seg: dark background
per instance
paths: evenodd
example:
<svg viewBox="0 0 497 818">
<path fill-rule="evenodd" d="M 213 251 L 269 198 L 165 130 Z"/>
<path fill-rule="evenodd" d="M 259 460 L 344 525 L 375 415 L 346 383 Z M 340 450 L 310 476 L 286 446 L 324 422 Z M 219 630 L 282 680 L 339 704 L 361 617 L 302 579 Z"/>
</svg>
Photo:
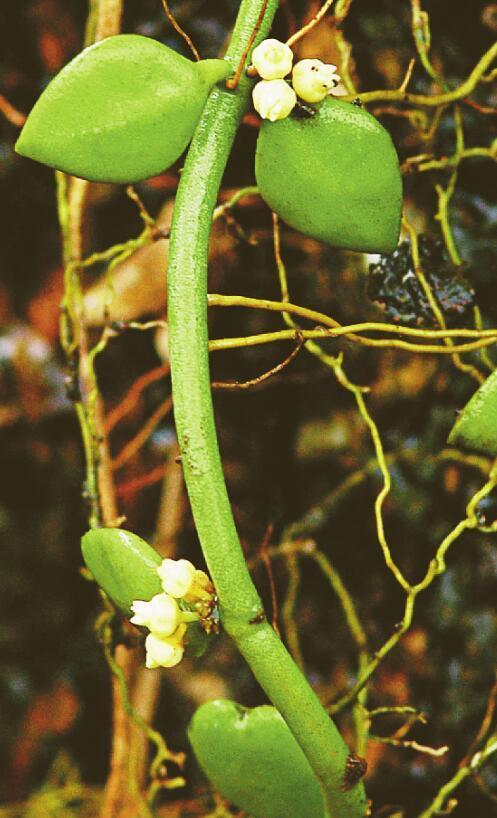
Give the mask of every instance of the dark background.
<svg viewBox="0 0 497 818">
<path fill-rule="evenodd" d="M 76 420 L 64 390 L 65 363 L 57 342 L 58 304 L 61 293 L 61 260 L 52 171 L 13 154 L 17 127 L 0 117 L 1 240 L 0 245 L 0 505 L 1 577 L 0 758 L 4 768 L 0 793 L 6 804 L 40 788 L 55 763 L 67 763 L 90 788 L 104 784 L 110 741 L 110 676 L 91 628 L 99 607 L 95 589 L 80 576 L 79 538 L 86 526 L 82 453 Z M 449 744 L 450 752 L 442 759 L 374 743 L 367 786 L 376 808 L 398 805 L 414 816 L 450 776 L 478 728 L 495 674 L 497 563 L 496 540 L 485 534 L 464 535 L 451 551 L 447 571 L 419 601 L 413 629 L 376 675 L 370 706 L 411 704 L 427 713 L 428 723 L 409 736 L 434 746 Z M 257 555 L 268 524 L 273 524 L 272 544 L 277 544 L 283 531 L 373 457 L 372 446 L 352 399 L 318 361 L 302 353 L 285 372 L 259 390 L 216 394 L 215 401 L 222 450 L 238 525 L 248 555 Z M 392 462 L 393 490 L 386 507 L 387 533 L 397 559 L 411 579 L 419 578 L 441 539 L 464 514 L 465 505 L 484 480 L 478 471 L 439 458 L 456 413 L 475 389 L 474 383 L 455 369 L 448 356 L 432 357 L 373 351 L 342 342 L 328 347 L 345 351 L 345 368 L 352 380 L 372 387 L 370 406 Z M 383 563 L 376 539 L 372 506 L 381 482 L 376 470 L 328 511 L 309 534 L 333 561 L 353 595 L 374 649 L 384 642 L 403 613 L 403 597 Z M 76 0 L 4 0 L 0 9 L 0 93 L 26 114 L 52 76 L 81 48 L 87 7 Z M 357 254 L 335 251 L 283 228 L 283 246 L 293 301 L 325 311 L 343 322 L 382 319 L 381 310 L 366 296 L 366 261 Z M 468 279 L 489 325 L 497 321 L 495 227 L 497 175 L 492 161 L 463 162 L 451 211 L 451 221 Z M 339 605 L 314 565 L 304 562 L 296 618 L 309 675 L 325 698 L 331 698 L 354 680 L 355 654 Z M 356 63 L 356 78 L 361 91 L 399 85 L 413 51 L 408 2 L 355 0 L 344 28 Z M 253 244 L 225 226 L 219 230 L 212 290 L 278 299 L 268 211 L 253 199 L 235 213 Z M 451 87 L 461 83 L 496 37 L 497 11 L 495 3 L 427 0 L 435 63 Z M 160 363 L 151 333 L 127 333 L 112 343 L 98 364 L 101 387 L 108 409 L 116 405 L 140 374 Z M 136 208 L 121 189 L 95 185 L 85 236 L 87 253 L 138 234 L 141 225 Z M 239 3 L 190 1 L 170 4 L 204 57 L 220 54 Z M 222 676 L 231 695 L 249 705 L 263 701 L 248 672 L 222 637 L 207 658 L 190 666 L 189 675 L 208 670 L 207 687 Z M 185 726 L 195 704 L 183 673 L 166 674 L 157 724 L 174 748 L 186 749 Z M 287 345 L 213 355 L 213 380 L 247 379 L 271 367 L 288 353 Z M 401 160 L 424 151 L 444 156 L 454 150 L 453 118 L 449 108 L 431 145 L 422 145 L 405 119 L 387 115 L 381 119 L 393 135 Z M 445 174 L 407 176 L 404 190 L 418 229 L 439 239 L 434 182 L 447 182 Z M 186 53 L 168 24 L 158 0 L 126 0 L 123 30 L 150 35 Z M 153 533 L 161 488 L 159 482 L 147 488 L 120 492 L 120 511 L 127 516 L 126 526 L 149 538 Z M 172 454 L 173 429 L 170 415 L 116 480 L 123 485 Z M 211 337 L 257 333 L 279 325 L 278 320 L 253 311 L 213 310 Z M 256 128 L 249 122 L 240 131 L 225 179 L 227 189 L 252 184 Z M 111 439 L 116 452 L 169 393 L 167 379 L 148 389 L 135 415 Z M 495 135 L 495 117 L 462 105 L 467 146 L 488 146 Z M 461 788 L 457 817 L 497 815 L 495 804 L 472 782 Z M 176 169 L 137 188 L 153 215 L 175 191 Z M 292 20 L 306 19 L 310 3 L 289 2 L 276 21 L 275 36 L 286 37 Z M 181 553 L 199 563 L 198 545 L 188 513 L 181 531 Z M 335 57 L 329 28 L 320 26 L 312 36 L 323 56 Z M 418 64 L 409 89 L 424 93 L 436 91 Z M 495 87 L 484 85 L 471 96 L 485 106 L 495 105 Z M 288 580 L 283 564 L 274 565 L 277 596 L 281 604 Z M 485 770 L 485 784 L 497 794 L 497 770 L 492 762 Z M 497 516 L 495 497 L 488 498 L 484 511 L 490 522 Z M 267 575 L 261 570 L 255 576 L 263 594 L 268 595 Z M 98 268 L 85 281 L 90 287 L 102 270 Z M 350 731 L 348 713 L 342 723 Z"/>
</svg>

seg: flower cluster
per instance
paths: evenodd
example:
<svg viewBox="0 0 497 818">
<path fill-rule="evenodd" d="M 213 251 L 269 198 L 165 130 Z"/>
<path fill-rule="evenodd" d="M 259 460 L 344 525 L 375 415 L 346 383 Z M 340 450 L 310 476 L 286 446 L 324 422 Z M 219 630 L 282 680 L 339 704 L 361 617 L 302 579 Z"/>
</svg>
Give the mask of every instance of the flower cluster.
<svg viewBox="0 0 497 818">
<path fill-rule="evenodd" d="M 131 607 L 134 615 L 129 619 L 135 625 L 145 627 L 150 631 L 145 640 L 147 668 L 172 667 L 180 662 L 184 653 L 184 639 L 189 622 L 198 621 L 201 617 L 193 610 L 185 610 L 180 607 L 179 600 L 189 603 L 194 607 L 201 607 L 212 602 L 214 591 L 211 581 L 205 572 L 196 569 L 192 563 L 183 559 L 178 560 L 164 559 L 157 569 L 164 590 L 148 601 L 136 600 Z"/>
<path fill-rule="evenodd" d="M 293 53 L 289 46 L 275 39 L 266 39 L 255 48 L 252 54 L 252 67 L 262 79 L 253 88 L 253 99 L 254 107 L 263 119 L 274 121 L 285 118 L 291 113 L 299 98 L 308 103 L 318 103 L 330 94 L 341 95 L 343 90 L 335 65 L 327 64 L 317 59 L 304 59 L 293 65 Z M 291 86 L 285 78 L 291 73 Z"/>
</svg>

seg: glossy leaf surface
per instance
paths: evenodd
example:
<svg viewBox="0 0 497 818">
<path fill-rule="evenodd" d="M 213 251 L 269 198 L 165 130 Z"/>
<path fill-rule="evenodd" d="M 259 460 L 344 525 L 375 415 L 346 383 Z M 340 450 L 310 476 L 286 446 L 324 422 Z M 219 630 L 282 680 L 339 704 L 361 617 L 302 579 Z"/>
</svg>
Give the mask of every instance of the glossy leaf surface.
<svg viewBox="0 0 497 818">
<path fill-rule="evenodd" d="M 287 224 L 305 234 L 334 246 L 365 252 L 388 253 L 395 249 L 399 235 L 402 199 L 402 185 L 397 155 L 389 134 L 375 118 L 363 109 L 345 102 L 327 98 L 317 108 L 314 116 L 299 118 L 293 115 L 277 122 L 263 122 L 258 139 L 256 158 L 256 177 L 262 198 Z"/>
<path fill-rule="evenodd" d="M 77 176 L 96 181 L 130 183 L 158 174 L 173 164 L 188 146 L 211 87 L 230 73 L 230 66 L 222 60 L 206 60 L 194 63 L 157 41 L 138 35 L 116 35 L 85 49 L 52 80 L 31 111 L 16 146 L 18 153 Z"/>
<path fill-rule="evenodd" d="M 148 600 L 162 591 L 161 582 L 156 570 L 157 566 L 161 564 L 161 557 L 151 546 L 135 534 L 126 530 L 114 528 L 102 528 L 89 530 L 82 538 L 82 552 L 85 563 L 96 582 L 110 598 L 127 616 L 131 616 L 131 605 L 134 600 Z"/>
<path fill-rule="evenodd" d="M 497 370 L 495 370 L 476 392 L 463 409 L 449 435 L 448 442 L 454 445 L 460 445 L 467 448 L 476 450 L 493 457 L 497 457 Z"/>
<path fill-rule="evenodd" d="M 220 793 L 238 807 L 256 818 L 322 818 L 324 813 L 321 789 L 303 753 L 280 714 L 274 707 L 265 705 L 249 710 L 229 700 L 217 700 L 203 704 L 196 712 L 189 726 L 188 735 L 198 761 L 205 774 Z"/>
</svg>

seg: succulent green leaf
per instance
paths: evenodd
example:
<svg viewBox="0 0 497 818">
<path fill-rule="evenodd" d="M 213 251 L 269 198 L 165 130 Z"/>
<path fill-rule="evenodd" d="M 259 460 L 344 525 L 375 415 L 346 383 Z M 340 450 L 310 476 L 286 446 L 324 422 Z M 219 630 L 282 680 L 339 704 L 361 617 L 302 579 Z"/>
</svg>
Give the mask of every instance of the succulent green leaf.
<svg viewBox="0 0 497 818">
<path fill-rule="evenodd" d="M 178 159 L 189 143 L 210 90 L 215 83 L 227 77 L 232 69 L 224 60 L 206 60 L 194 63 L 157 41 L 138 35 L 116 35 L 86 48 L 51 81 L 33 108 L 15 146 L 18 153 L 71 174 L 95 181 L 126 183 L 135 182 L 164 171 Z"/>
<path fill-rule="evenodd" d="M 160 555 L 147 543 L 134 533 L 122 529 L 112 528 L 91 529 L 83 536 L 81 544 L 84 561 L 94 579 L 109 597 L 127 616 L 131 615 L 131 603 L 136 600 L 147 601 L 162 591 L 161 582 L 156 570 L 162 561 Z"/>
<path fill-rule="evenodd" d="M 460 414 L 449 435 L 448 442 L 453 445 L 460 445 L 469 449 L 473 449 L 493 457 L 497 457 L 497 368 L 473 395 Z"/>
<path fill-rule="evenodd" d="M 375 118 L 362 108 L 343 101 L 327 98 L 316 109 L 314 116 L 299 118 L 293 116 L 274 122 L 264 121 L 259 134 L 256 155 L 256 177 L 262 198 L 287 224 L 305 234 L 334 246 L 363 252 L 388 253 L 395 249 L 399 236 L 402 200 L 402 183 L 397 155 L 389 134 Z"/>
<path fill-rule="evenodd" d="M 257 818 L 324 818 L 324 809 L 321 789 L 305 756 L 280 714 L 274 707 L 265 705 L 250 710 L 228 700 L 215 700 L 201 705 L 193 716 L 188 729 L 189 739 L 202 770 L 219 792 L 236 806 Z"/>
</svg>

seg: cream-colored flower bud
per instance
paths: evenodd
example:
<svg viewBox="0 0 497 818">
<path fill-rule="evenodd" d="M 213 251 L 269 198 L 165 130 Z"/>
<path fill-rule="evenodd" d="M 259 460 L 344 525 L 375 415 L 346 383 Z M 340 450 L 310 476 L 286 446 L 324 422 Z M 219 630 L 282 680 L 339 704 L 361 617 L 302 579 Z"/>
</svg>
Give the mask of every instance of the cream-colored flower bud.
<svg viewBox="0 0 497 818">
<path fill-rule="evenodd" d="M 292 111 L 297 101 L 295 91 L 282 79 L 276 79 L 274 80 L 263 80 L 257 83 L 254 88 L 252 94 L 254 107 L 262 118 L 274 121 L 286 118 Z"/>
<path fill-rule="evenodd" d="M 263 41 L 255 48 L 252 54 L 252 64 L 261 78 L 267 80 L 281 79 L 291 72 L 293 60 L 293 53 L 290 47 L 276 39 L 271 38 Z"/>
<path fill-rule="evenodd" d="M 340 81 L 339 75 L 336 72 L 336 66 L 324 63 L 320 60 L 316 59 L 305 59 L 300 61 L 294 66 L 292 74 L 292 84 L 298 96 L 306 102 L 315 103 L 324 99 Z"/>
<path fill-rule="evenodd" d="M 173 597 L 178 598 L 184 597 L 189 591 L 195 578 L 195 573 L 196 569 L 190 561 L 182 559 L 178 560 L 174 560 L 165 558 L 157 569 L 164 591 Z"/>
<path fill-rule="evenodd" d="M 130 620 L 133 624 L 146 627 L 156 635 L 163 638 L 168 637 L 175 632 L 180 622 L 180 610 L 176 600 L 167 594 L 163 593 L 155 595 L 150 601 L 134 601 L 131 607 L 133 611 L 134 615 Z"/>
<path fill-rule="evenodd" d="M 150 632 L 145 641 L 146 655 L 146 667 L 150 669 L 160 667 L 172 667 L 178 664 L 183 657 L 184 649 L 182 645 L 172 639 L 162 639 Z"/>
</svg>

